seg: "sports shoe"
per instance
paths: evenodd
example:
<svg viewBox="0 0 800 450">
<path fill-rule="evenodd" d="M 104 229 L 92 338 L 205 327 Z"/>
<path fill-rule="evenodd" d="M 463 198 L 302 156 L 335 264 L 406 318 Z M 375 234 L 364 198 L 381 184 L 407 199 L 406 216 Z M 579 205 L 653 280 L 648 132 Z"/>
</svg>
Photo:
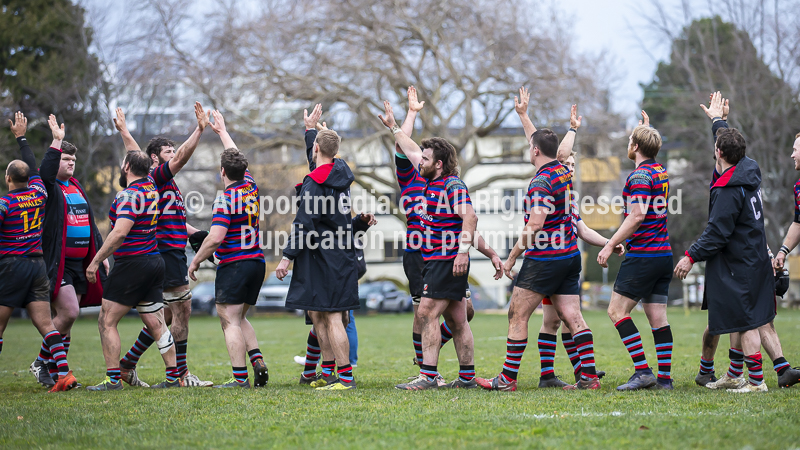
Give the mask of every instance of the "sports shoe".
<svg viewBox="0 0 800 450">
<path fill-rule="evenodd" d="M 300 365 L 305 365 L 306 358 L 304 357 L 306 356 L 294 356 L 293 361 L 294 359 L 294 362 Z"/>
<path fill-rule="evenodd" d="M 269 377 L 267 365 L 265 363 L 262 358 L 258 358 L 253 365 L 254 373 L 254 387 L 264 387 L 268 384 Z"/>
<path fill-rule="evenodd" d="M 563 388 L 569 384 L 562 380 L 557 376 L 548 379 L 540 378 L 538 385 L 538 388 Z"/>
<path fill-rule="evenodd" d="M 462 381 L 460 377 L 458 377 L 450 383 L 443 386 L 438 386 L 445 388 L 456 388 L 473 389 L 478 387 L 477 382 L 474 377 L 471 381 Z"/>
<path fill-rule="evenodd" d="M 406 383 L 396 385 L 395 388 L 399 390 L 419 390 L 438 389 L 440 385 L 437 377 L 430 381 L 427 376 L 421 374 L 413 380 Z"/>
<path fill-rule="evenodd" d="M 70 370 L 66 376 L 60 378 L 55 384 L 48 392 L 58 392 L 67 391 L 75 388 L 78 383 L 73 375 L 73 372 Z"/>
<path fill-rule="evenodd" d="M 312 385 L 315 381 L 319 380 L 323 376 L 321 372 L 318 372 L 313 375 L 309 377 L 305 377 L 305 376 L 301 374 L 299 382 L 300 385 Z"/>
<path fill-rule="evenodd" d="M 727 389 L 727 392 L 739 393 L 762 392 L 768 392 L 768 388 L 765 382 L 760 383 L 762 384 L 756 385 L 751 384 L 753 383 L 746 382 L 744 386 L 736 389 Z"/>
<path fill-rule="evenodd" d="M 121 376 L 121 380 L 127 382 L 130 386 L 139 387 L 150 387 L 149 384 L 139 379 L 137 371 L 135 367 L 131 369 L 124 368 L 120 367 Z"/>
<path fill-rule="evenodd" d="M 601 387 L 600 383 L 599 378 L 586 378 L 582 377 L 576 384 L 572 385 L 567 385 L 562 388 L 565 390 L 597 390 Z"/>
<path fill-rule="evenodd" d="M 333 391 L 352 390 L 356 388 L 355 380 L 349 383 L 344 383 L 338 379 L 324 386 L 318 387 L 314 389 L 317 391 Z"/>
<path fill-rule="evenodd" d="M 517 380 L 512 380 L 509 382 L 505 382 L 502 376 L 499 375 L 491 379 L 487 379 L 476 377 L 475 380 L 478 385 L 484 389 L 488 390 L 505 391 L 510 391 L 512 392 L 517 390 Z"/>
<path fill-rule="evenodd" d="M 55 386 L 56 382 L 51 377 L 48 370 L 47 365 L 44 361 L 37 359 L 30 365 L 29 370 L 34 376 L 38 383 L 46 387 L 51 387 Z"/>
<path fill-rule="evenodd" d="M 88 386 L 87 389 L 89 391 L 102 391 L 121 390 L 123 389 L 123 385 L 121 381 L 115 383 L 111 380 L 109 376 L 106 376 L 104 381 L 94 386 Z"/>
<path fill-rule="evenodd" d="M 742 376 L 734 378 L 730 377 L 727 372 L 721 377 L 721 378 L 714 382 L 708 383 L 704 386 L 710 389 L 738 389 L 743 387 L 748 381 Z"/>
<path fill-rule="evenodd" d="M 604 371 L 596 371 L 596 374 L 598 379 L 602 379 L 606 374 L 606 372 Z M 580 381 L 582 373 L 583 372 L 579 371 L 578 372 L 574 374 L 576 383 Z"/>
<path fill-rule="evenodd" d="M 791 386 L 800 382 L 800 368 L 795 367 L 787 369 L 782 375 L 778 376 L 778 386 L 781 388 L 787 388 Z"/>
<path fill-rule="evenodd" d="M 714 372 L 704 374 L 699 372 L 695 379 L 695 382 L 697 385 L 705 387 L 709 383 L 718 381 L 716 377 Z"/>
<path fill-rule="evenodd" d="M 438 387 L 444 387 L 448 384 L 445 380 L 441 375 L 437 375 L 437 376 L 435 379 L 438 385 Z M 411 380 L 417 377 L 410 377 L 409 379 Z"/>
<path fill-rule="evenodd" d="M 650 370 L 636 370 L 627 382 L 621 385 L 616 388 L 617 391 L 628 391 L 646 389 L 654 386 L 657 382 L 656 378 Z"/>
<path fill-rule="evenodd" d="M 673 390 L 674 388 L 672 379 L 667 380 L 657 379 L 657 383 L 649 388 L 651 390 Z"/>
<path fill-rule="evenodd" d="M 186 387 L 212 387 L 214 382 L 208 381 L 204 381 L 200 380 L 197 376 L 188 371 L 184 375 L 181 380 L 181 386 Z"/>
<path fill-rule="evenodd" d="M 334 383 L 338 378 L 336 375 L 332 374 L 329 376 L 325 376 L 324 374 L 316 380 L 310 383 L 311 387 L 317 388 L 326 386 L 326 385 Z"/>
<path fill-rule="evenodd" d="M 169 388 L 182 387 L 180 378 L 177 378 L 175 381 L 171 382 L 167 380 L 165 380 L 160 383 L 150 386 L 150 388 L 160 389 L 165 388 Z"/>
<path fill-rule="evenodd" d="M 250 388 L 249 378 L 243 382 L 239 382 L 234 378 L 232 378 L 225 383 L 226 384 L 212 386 L 215 388 Z"/>
</svg>

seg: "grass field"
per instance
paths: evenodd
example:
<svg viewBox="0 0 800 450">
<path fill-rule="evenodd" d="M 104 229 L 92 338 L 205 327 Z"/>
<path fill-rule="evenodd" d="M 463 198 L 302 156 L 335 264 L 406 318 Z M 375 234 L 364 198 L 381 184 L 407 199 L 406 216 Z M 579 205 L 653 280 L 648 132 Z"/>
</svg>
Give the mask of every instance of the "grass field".
<svg viewBox="0 0 800 450">
<path fill-rule="evenodd" d="M 253 447 L 264 448 L 309 448 L 322 445 L 355 448 L 395 447 L 400 448 L 494 448 L 502 446 L 552 448 L 797 448 L 800 444 L 798 426 L 800 403 L 800 387 L 778 390 L 772 364 L 765 359 L 764 370 L 770 393 L 739 395 L 698 388 L 693 381 L 699 364 L 700 337 L 707 316 L 697 311 L 687 315 L 678 309 L 670 311 L 675 341 L 673 363 L 676 391 L 616 393 L 614 387 L 628 379 L 632 364 L 605 312 L 586 312 L 586 319 L 594 332 L 598 367 L 608 372 L 600 392 L 568 392 L 537 389 L 539 365 L 535 344 L 529 346 L 523 361 L 517 393 L 449 390 L 401 393 L 392 386 L 417 372 L 411 364 L 410 315 L 357 317 L 360 342 L 359 365 L 355 372 L 359 390 L 340 393 L 321 393 L 296 384 L 301 368 L 292 362 L 292 356 L 304 350 L 308 327 L 295 317 L 259 317 L 252 319 L 271 376 L 268 388 L 256 390 L 176 389 L 161 391 L 126 387 L 122 392 L 94 393 L 83 390 L 47 395 L 26 370 L 36 354 L 40 338 L 28 321 L 14 320 L 4 334 L 5 343 L 0 359 L 0 448 L 194 447 L 207 448 Z M 200 316 L 191 320 L 188 359 L 190 370 L 204 379 L 222 382 L 230 378 L 230 368 L 219 323 L 215 318 Z M 87 317 L 75 323 L 69 360 L 76 376 L 85 385 L 98 383 L 105 375 L 96 320 Z M 493 376 L 499 371 L 505 356 L 506 316 L 477 315 L 472 323 L 478 376 Z M 796 364 L 800 357 L 800 311 L 781 311 L 775 321 L 788 360 Z M 164 380 L 163 365 L 157 351 L 149 350 L 140 362 L 140 377 L 151 383 Z M 447 344 L 439 368 L 448 381 L 457 375 L 458 366 L 452 344 Z M 136 318 L 125 318 L 120 328 L 124 347 L 135 339 L 141 324 Z M 652 338 L 642 313 L 633 316 L 641 331 L 651 364 L 655 362 Z M 556 360 L 556 373 L 571 376 L 571 367 L 561 347 Z M 727 339 L 723 339 L 716 363 L 718 374 L 727 369 Z M 541 317 L 531 319 L 531 342 L 535 342 Z"/>
</svg>

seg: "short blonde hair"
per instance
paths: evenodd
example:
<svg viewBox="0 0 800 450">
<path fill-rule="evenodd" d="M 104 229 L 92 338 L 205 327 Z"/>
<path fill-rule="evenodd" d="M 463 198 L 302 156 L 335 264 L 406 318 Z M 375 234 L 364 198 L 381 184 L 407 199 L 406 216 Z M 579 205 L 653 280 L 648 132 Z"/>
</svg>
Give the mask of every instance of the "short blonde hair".
<svg viewBox="0 0 800 450">
<path fill-rule="evenodd" d="M 800 132 L 798 132 L 795 137 L 796 139 L 799 138 L 800 138 Z"/>
<path fill-rule="evenodd" d="M 656 129 L 649 126 L 639 125 L 632 131 L 632 143 L 638 146 L 640 153 L 644 156 L 651 159 L 656 157 L 662 145 L 662 139 L 660 134 Z"/>
<path fill-rule="evenodd" d="M 327 157 L 332 158 L 338 153 L 340 141 L 339 135 L 334 130 L 321 130 L 316 137 L 316 143 L 318 144 L 320 153 Z"/>
</svg>

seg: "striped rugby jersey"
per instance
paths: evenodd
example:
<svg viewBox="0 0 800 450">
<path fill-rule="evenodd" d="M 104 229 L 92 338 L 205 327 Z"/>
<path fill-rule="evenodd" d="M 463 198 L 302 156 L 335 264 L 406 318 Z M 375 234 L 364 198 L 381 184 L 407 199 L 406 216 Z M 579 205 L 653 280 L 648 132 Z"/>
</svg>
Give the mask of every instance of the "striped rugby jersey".
<svg viewBox="0 0 800 450">
<path fill-rule="evenodd" d="M 426 181 L 413 166 L 413 165 L 404 155 L 396 154 L 395 160 L 396 166 L 396 173 L 401 192 L 400 205 L 407 217 L 407 226 L 405 251 L 408 252 L 420 251 L 424 240 L 424 230 L 417 206 L 423 198 L 426 185 Z"/>
<path fill-rule="evenodd" d="M 566 259 L 579 254 L 573 220 L 571 197 L 573 173 L 565 166 L 555 160 L 540 167 L 536 174 L 529 184 L 526 200 L 526 213 L 524 219 L 526 226 L 529 220 L 531 208 L 536 206 L 548 208 L 548 213 L 541 230 L 534 239 L 535 246 L 525 250 L 525 257 L 534 260 L 542 261 Z"/>
<path fill-rule="evenodd" d="M 151 170 L 150 177 L 158 189 L 159 199 L 159 215 L 156 232 L 159 252 L 174 249 L 184 250 L 188 241 L 184 200 L 171 172 L 168 161 Z"/>
<path fill-rule="evenodd" d="M 257 184 L 247 170 L 244 179 L 233 183 L 215 200 L 212 225 L 224 226 L 227 230 L 226 236 L 218 248 L 215 254 L 220 266 L 226 264 L 249 259 L 265 260 L 261 248 L 261 237 L 259 231 L 259 197 Z"/>
<path fill-rule="evenodd" d="M 63 182 L 60 180 L 56 180 L 57 185 L 59 186 L 64 196 L 67 209 L 65 218 L 66 222 L 66 234 L 65 257 L 69 259 L 83 259 L 87 256 L 89 249 L 91 234 L 90 221 L 87 201 L 83 196 L 79 188 L 69 181 Z"/>
<path fill-rule="evenodd" d="M 628 177 L 622 194 L 626 205 L 625 218 L 629 213 L 630 205 L 637 203 L 648 203 L 648 209 L 644 220 L 628 241 L 628 257 L 649 257 L 672 256 L 667 229 L 667 203 L 669 188 L 668 174 L 661 164 L 652 158 L 641 163 Z"/>
<path fill-rule="evenodd" d="M 112 230 L 117 220 L 121 218 L 132 220 L 134 224 L 122 244 L 114 253 L 115 259 L 144 255 L 158 254 L 156 239 L 156 229 L 158 217 L 158 191 L 151 179 L 147 177 L 134 181 L 124 190 L 119 192 L 111 206 L 109 214 Z"/>
<path fill-rule="evenodd" d="M 795 209 L 794 222 L 800 223 L 800 179 L 795 183 L 794 187 Z"/>
<path fill-rule="evenodd" d="M 456 176 L 439 177 L 428 183 L 423 191 L 424 196 L 417 208 L 420 212 L 421 222 L 425 229 L 425 235 L 423 240 L 422 255 L 424 260 L 453 260 L 457 255 L 463 223 L 462 219 L 455 211 L 456 206 L 472 203 L 466 186 L 460 178 Z M 416 175 L 420 176 L 416 168 L 415 168 Z"/>
<path fill-rule="evenodd" d="M 10 256 L 42 256 L 42 225 L 45 213 L 45 205 L 47 198 L 47 192 L 40 176 L 36 173 L 29 177 L 28 187 L 12 190 L 0 198 L 0 258 Z"/>
</svg>

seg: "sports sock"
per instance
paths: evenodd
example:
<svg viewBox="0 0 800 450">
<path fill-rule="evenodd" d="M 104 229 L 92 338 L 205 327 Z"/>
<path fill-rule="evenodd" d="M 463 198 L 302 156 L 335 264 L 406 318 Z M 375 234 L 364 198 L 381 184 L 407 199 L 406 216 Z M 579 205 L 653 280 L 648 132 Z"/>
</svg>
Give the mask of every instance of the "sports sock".
<svg viewBox="0 0 800 450">
<path fill-rule="evenodd" d="M 51 358 L 47 363 L 48 372 L 55 382 L 58 378 L 58 369 L 54 359 L 51 356 Z"/>
<path fill-rule="evenodd" d="M 256 361 L 259 359 L 263 359 L 263 356 L 259 348 L 255 348 L 255 349 L 248 351 L 248 355 L 251 363 L 255 368 Z"/>
<path fill-rule="evenodd" d="M 106 375 L 110 378 L 113 383 L 119 383 L 121 379 L 121 373 L 120 368 L 110 368 L 112 369 L 107 369 Z"/>
<path fill-rule="evenodd" d="M 588 328 L 572 335 L 581 360 L 582 377 L 589 378 L 597 378 L 595 366 L 593 343 L 593 335 L 590 329 Z"/>
<path fill-rule="evenodd" d="M 71 339 L 70 335 L 69 334 L 65 335 L 62 334 L 62 341 L 64 348 L 66 354 L 68 355 L 70 347 Z"/>
<path fill-rule="evenodd" d="M 142 328 L 136 341 L 120 362 L 121 368 L 134 369 L 142 355 L 155 341 L 151 334 L 150 334 L 146 328 Z"/>
<path fill-rule="evenodd" d="M 504 377 L 506 382 L 516 380 L 521 362 L 522 357 L 527 345 L 527 339 L 521 340 L 513 340 L 509 338 L 507 340 L 507 353 L 505 363 L 504 363 L 501 375 Z"/>
<path fill-rule="evenodd" d="M 615 323 L 619 335 L 629 354 L 632 359 L 636 370 L 644 370 L 649 369 L 645 356 L 640 334 L 636 326 L 630 317 L 626 317 Z"/>
<path fill-rule="evenodd" d="M 423 364 L 423 354 L 422 349 L 421 334 L 417 333 L 412 333 L 412 341 L 415 352 L 415 356 L 417 360 L 417 364 Z"/>
<path fill-rule="evenodd" d="M 670 325 L 665 326 L 657 329 L 652 329 L 658 363 L 658 372 L 657 377 L 661 380 L 669 380 L 671 377 L 671 362 L 673 346 L 673 338 Z"/>
<path fill-rule="evenodd" d="M 37 360 L 42 361 L 46 363 L 52 359 L 52 357 L 49 351 L 49 347 L 46 344 L 43 338 L 39 354 L 37 357 Z"/>
<path fill-rule="evenodd" d="M 333 361 L 323 361 L 321 365 L 323 375 L 326 377 L 330 377 L 333 373 L 336 366 L 335 360 L 331 360 Z"/>
<path fill-rule="evenodd" d="M 571 363 L 573 367 L 573 372 L 576 374 L 580 373 L 581 369 L 580 359 L 571 333 L 561 333 L 562 342 L 563 346 Z"/>
<path fill-rule="evenodd" d="M 44 340 L 48 347 L 57 367 L 58 375 L 59 377 L 66 376 L 69 371 L 69 368 L 60 333 L 54 330 L 45 335 Z"/>
<path fill-rule="evenodd" d="M 174 342 L 176 350 L 176 365 L 179 377 L 184 376 L 188 372 L 188 368 L 186 360 L 186 356 L 188 343 L 188 340 L 183 340 L 181 341 L 176 341 Z"/>
<path fill-rule="evenodd" d="M 790 364 L 788 362 L 783 356 L 774 360 L 773 363 L 774 369 L 780 377 L 784 372 L 790 368 Z M 0 346 L 2 343 L 2 339 L 0 339 Z"/>
<path fill-rule="evenodd" d="M 730 365 L 727 373 L 728 377 L 733 378 L 737 378 L 743 376 L 744 356 L 742 350 L 738 349 L 730 348 L 729 353 Z"/>
<path fill-rule="evenodd" d="M 714 365 L 714 361 L 713 357 L 711 360 L 706 360 L 701 357 L 699 374 L 708 374 L 713 373 L 715 372 Z"/>
<path fill-rule="evenodd" d="M 171 383 L 176 381 L 181 375 L 178 370 L 177 367 L 173 366 L 174 367 L 166 367 L 165 374 L 166 372 L 166 381 Z"/>
<path fill-rule="evenodd" d="M 475 376 L 475 372 L 474 365 L 460 365 L 459 374 L 459 379 L 463 382 L 469 382 L 473 380 Z"/>
<path fill-rule="evenodd" d="M 0 337 L 0 354 L 2 353 L 3 339 L 4 338 Z"/>
<path fill-rule="evenodd" d="M 440 348 L 444 346 L 445 344 L 451 340 L 453 336 L 451 331 L 447 325 L 445 321 L 444 323 L 444 320 L 440 326 L 441 338 L 441 343 Z"/>
<path fill-rule="evenodd" d="M 320 358 L 320 347 L 318 339 L 312 328 L 309 332 L 307 343 L 307 350 L 305 360 L 305 366 L 302 375 L 308 379 L 316 374 L 316 368 Z"/>
<path fill-rule="evenodd" d="M 352 383 L 354 380 L 352 372 L 352 366 L 349 364 L 338 368 L 337 372 L 338 376 L 342 383 Z"/>
<path fill-rule="evenodd" d="M 557 344 L 557 338 L 555 335 L 543 333 L 539 333 L 538 340 L 538 347 L 541 369 L 541 379 L 551 379 L 555 377 L 554 372 L 554 361 Z"/>
<path fill-rule="evenodd" d="M 747 366 L 748 370 L 749 380 L 750 384 L 757 386 L 763 383 L 762 356 L 760 352 L 757 352 L 756 354 L 745 357 L 745 362 Z"/>
<path fill-rule="evenodd" d="M 432 366 L 424 364 L 420 364 L 420 374 L 426 376 L 429 382 L 433 380 L 439 375 L 438 371 L 437 366 Z"/>
<path fill-rule="evenodd" d="M 248 378 L 248 371 L 246 366 L 241 367 L 232 367 L 232 371 L 234 379 L 238 382 L 243 384 Z"/>
</svg>

